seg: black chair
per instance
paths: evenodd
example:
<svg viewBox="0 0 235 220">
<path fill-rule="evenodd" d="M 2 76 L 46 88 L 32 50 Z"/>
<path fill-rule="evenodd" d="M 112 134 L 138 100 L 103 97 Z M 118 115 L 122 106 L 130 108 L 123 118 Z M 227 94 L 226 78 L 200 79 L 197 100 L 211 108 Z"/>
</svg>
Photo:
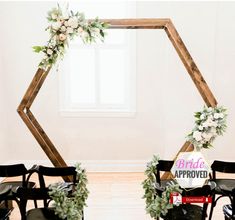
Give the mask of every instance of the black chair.
<svg viewBox="0 0 235 220">
<path fill-rule="evenodd" d="M 46 177 L 67 177 L 67 180 L 69 177 L 70 182 L 75 185 L 76 185 L 78 181 L 77 178 L 77 174 L 76 169 L 74 166 L 62 167 L 48 167 L 40 165 L 37 166 L 36 165 L 34 169 L 36 173 L 37 172 L 39 180 L 40 186 L 40 188 L 44 188 L 48 187 L 49 184 L 45 183 L 47 182 L 45 178 Z M 57 181 L 58 183 L 58 180 Z"/>
<path fill-rule="evenodd" d="M 171 169 L 174 163 L 174 161 L 172 160 L 159 160 L 157 166 L 156 164 L 156 169 L 155 176 L 157 185 L 156 189 L 156 193 L 159 194 L 160 194 L 162 193 L 161 189 L 166 187 L 167 183 L 171 182 L 172 181 L 174 180 L 172 179 L 163 179 L 162 181 L 161 176 L 162 172 L 170 172 Z M 159 190 L 158 191 L 158 186 L 162 188 Z M 159 220 L 159 218 L 156 219 Z"/>
<path fill-rule="evenodd" d="M 12 210 L 11 208 L 1 207 L 0 208 L 0 220 L 8 220 L 11 212 Z M 11 187 L 10 186 L 6 186 L 4 187 L 0 187 L 0 202 L 1 202 L 5 200 L 7 195 L 10 193 L 11 189 Z"/>
<path fill-rule="evenodd" d="M 214 207 L 215 207 L 218 200 L 223 197 L 231 195 L 232 189 L 234 188 L 235 184 L 235 179 L 218 179 L 216 173 L 218 172 L 230 174 L 233 173 L 235 174 L 235 162 L 231 162 L 219 161 L 215 160 L 212 164 L 211 167 L 212 171 L 212 175 L 211 180 L 216 183 L 216 187 L 214 191 L 214 193 L 212 197 L 212 202 L 210 211 L 209 220 L 213 219 L 212 218 L 213 212 Z M 218 196 L 217 198 L 215 197 Z"/>
<path fill-rule="evenodd" d="M 8 202 L 8 201 L 13 200 L 17 202 L 18 205 L 18 201 L 16 198 L 14 193 L 18 187 L 25 187 L 32 188 L 36 186 L 35 182 L 31 182 L 27 181 L 27 177 L 31 172 L 31 170 L 27 170 L 24 164 L 15 164 L 13 165 L 0 165 L 0 177 L 21 177 L 21 181 L 8 181 L 0 183 L 0 188 L 4 188 L 8 186 L 11 188 L 10 193 L 7 194 L 5 198 L 5 204 L 7 209 L 9 207 Z"/>
<path fill-rule="evenodd" d="M 167 216 L 160 216 L 165 220 L 205 220 L 207 216 L 207 211 L 208 203 L 203 203 L 203 206 L 192 204 L 180 204 L 179 206 L 175 206 L 171 209 L 170 209 L 166 215 Z M 183 196 L 203 196 L 207 197 L 211 195 L 212 193 L 212 187 L 208 185 L 206 185 L 202 187 L 189 190 L 183 190 L 182 195 Z"/>
<path fill-rule="evenodd" d="M 20 206 L 21 220 L 61 220 L 55 213 L 53 208 L 49 208 L 50 197 L 49 197 L 47 188 L 25 188 L 19 187 L 16 192 L 15 194 L 19 200 L 20 202 Z M 42 200 L 47 203 L 46 206 L 44 206 L 39 208 L 35 208 L 27 210 L 27 203 L 29 200 L 38 201 L 38 200 Z"/>
<path fill-rule="evenodd" d="M 163 179 L 162 181 L 161 177 L 161 173 L 164 172 L 170 172 L 171 169 L 174 163 L 174 161 L 172 160 L 159 160 L 157 165 L 156 166 L 156 170 L 155 175 L 157 184 L 161 187 L 165 187 L 167 184 L 168 183 L 174 179 Z"/>
<path fill-rule="evenodd" d="M 235 187 L 232 191 L 232 193 L 230 197 L 231 203 L 232 204 L 225 205 L 223 206 L 223 210 L 225 218 L 225 220 L 235 220 Z"/>
<path fill-rule="evenodd" d="M 71 195 L 72 191 L 71 185 L 74 186 L 78 183 L 76 168 L 74 166 L 62 167 L 48 167 L 40 165 L 34 165 L 33 171 L 34 170 L 38 175 L 39 181 L 39 185 L 41 189 L 48 189 L 46 188 L 50 185 L 47 181 L 45 177 L 50 177 L 50 181 L 51 179 L 51 177 L 67 177 L 68 180 L 72 182 L 66 182 L 64 183 L 64 187 L 65 189 L 66 187 Z M 45 199 L 44 204 L 44 206 L 47 207 L 48 205 L 47 201 Z M 57 178 L 55 182 L 59 182 Z M 37 208 L 37 204 L 35 207 Z"/>
</svg>

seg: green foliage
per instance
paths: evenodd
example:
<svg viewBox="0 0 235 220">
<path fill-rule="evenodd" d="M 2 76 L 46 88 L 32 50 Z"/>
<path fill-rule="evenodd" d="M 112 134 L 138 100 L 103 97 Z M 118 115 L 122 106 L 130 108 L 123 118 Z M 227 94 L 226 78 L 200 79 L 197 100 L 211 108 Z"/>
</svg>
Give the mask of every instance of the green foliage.
<svg viewBox="0 0 235 220">
<path fill-rule="evenodd" d="M 81 168 L 80 164 L 76 165 L 77 178 L 78 182 L 73 191 L 72 196 L 68 196 L 68 192 L 62 183 L 58 183 L 54 184 L 49 187 L 50 191 L 49 192 L 50 197 L 52 198 L 54 202 L 55 212 L 61 219 L 74 220 L 82 220 L 83 210 L 86 205 L 86 201 L 88 197 L 89 192 L 86 185 L 87 185 L 87 177 L 84 169 Z"/>
<path fill-rule="evenodd" d="M 154 173 L 157 172 L 156 167 L 157 163 L 158 165 L 159 157 L 154 155 L 152 161 L 149 162 L 145 171 L 145 175 L 148 177 L 142 183 L 144 191 L 144 195 L 143 198 L 145 199 L 146 207 L 146 211 L 152 218 L 156 219 L 156 218 L 161 216 L 162 215 L 166 215 L 169 209 L 173 208 L 173 205 L 169 203 L 170 198 L 170 194 L 173 192 L 177 192 L 181 193 L 182 191 L 179 187 L 179 185 L 172 182 L 171 182 L 167 185 L 165 190 L 161 195 L 157 195 L 156 186 L 156 178 L 154 174 Z"/>
<path fill-rule="evenodd" d="M 63 58 L 67 48 L 69 47 L 69 41 L 74 39 L 74 37 L 80 37 L 84 43 L 89 43 L 96 42 L 97 38 L 103 41 L 106 34 L 104 30 L 108 28 L 108 24 L 100 21 L 99 21 L 97 17 L 94 21 L 87 21 L 83 13 L 70 11 L 67 9 L 63 11 L 58 4 L 57 8 L 54 8 L 48 12 L 47 20 L 49 21 L 49 25 L 45 30 L 49 31 L 50 37 L 47 43 L 47 45 L 43 46 L 34 46 L 33 48 L 34 52 L 40 53 L 41 51 L 44 55 L 43 58 L 38 67 L 45 69 L 45 70 L 55 64 L 59 58 Z"/>
<path fill-rule="evenodd" d="M 42 51 L 43 51 L 44 47 L 42 46 L 34 46 L 32 47 L 34 52 L 39 53 Z"/>
</svg>

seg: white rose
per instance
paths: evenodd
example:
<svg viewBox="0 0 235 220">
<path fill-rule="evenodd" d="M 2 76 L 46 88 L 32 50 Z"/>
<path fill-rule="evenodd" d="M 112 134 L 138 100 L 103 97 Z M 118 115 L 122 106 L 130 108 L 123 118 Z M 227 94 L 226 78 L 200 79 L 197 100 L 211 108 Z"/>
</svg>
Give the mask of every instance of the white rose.
<svg viewBox="0 0 235 220">
<path fill-rule="evenodd" d="M 202 133 L 199 131 L 194 131 L 193 134 L 193 138 L 197 141 L 201 141 L 202 139 Z"/>
<path fill-rule="evenodd" d="M 82 33 L 84 31 L 82 27 L 80 27 L 77 29 L 78 33 Z"/>
<path fill-rule="evenodd" d="M 208 110 L 208 112 L 211 112 L 213 110 L 212 107 L 209 107 Z"/>
<path fill-rule="evenodd" d="M 224 114 L 222 113 L 220 113 L 219 116 L 219 118 L 222 118 L 220 119 L 224 118 Z"/>
<path fill-rule="evenodd" d="M 202 136 L 205 140 L 207 142 L 209 142 L 211 138 L 213 135 L 210 133 L 203 133 Z"/>
<path fill-rule="evenodd" d="M 211 136 L 215 136 L 217 134 L 215 126 L 214 128 L 213 126 L 210 130 L 210 133 L 213 135 Z"/>
<path fill-rule="evenodd" d="M 205 119 L 205 114 L 201 114 L 200 119 L 203 120 Z"/>
<path fill-rule="evenodd" d="M 215 120 L 216 119 L 220 118 L 220 114 L 219 113 L 215 113 L 214 116 Z"/>
<path fill-rule="evenodd" d="M 47 49 L 47 53 L 48 55 L 52 55 L 53 54 L 53 50 L 49 49 Z"/>
<path fill-rule="evenodd" d="M 68 26 L 68 21 L 65 21 L 64 24 L 67 28 L 69 25 Z"/>
<path fill-rule="evenodd" d="M 62 41 L 66 40 L 67 36 L 66 38 L 66 35 L 62 34 L 59 34 L 59 40 Z"/>
<path fill-rule="evenodd" d="M 73 28 L 77 28 L 78 26 L 78 19 L 75 17 L 71 17 L 68 21 L 68 26 L 69 26 Z"/>
<path fill-rule="evenodd" d="M 99 34 L 100 33 L 100 29 L 98 28 L 94 28 L 92 29 L 95 33 Z"/>
<path fill-rule="evenodd" d="M 66 32 L 66 28 L 67 27 L 63 26 L 60 28 L 61 32 Z"/>
<path fill-rule="evenodd" d="M 213 116 L 211 115 L 209 115 L 208 118 L 208 120 L 212 121 L 213 120 Z"/>
<path fill-rule="evenodd" d="M 89 34 L 85 31 L 84 30 L 81 34 L 81 37 L 84 39 L 86 39 L 87 36 L 88 38 Z"/>
<path fill-rule="evenodd" d="M 205 128 L 207 128 L 209 126 L 208 121 L 206 121 L 201 125 Z"/>
<path fill-rule="evenodd" d="M 67 29 L 67 34 L 69 34 L 73 33 L 73 28 L 69 27 Z"/>
<path fill-rule="evenodd" d="M 51 16 L 51 17 L 53 20 L 57 19 L 57 14 L 56 13 L 52 13 Z"/>
<path fill-rule="evenodd" d="M 201 126 L 198 126 L 198 128 L 201 132 L 203 130 L 203 126 L 199 125 Z"/>
<path fill-rule="evenodd" d="M 52 24 L 52 28 L 55 30 L 58 30 L 61 26 L 61 22 L 56 22 Z"/>
</svg>

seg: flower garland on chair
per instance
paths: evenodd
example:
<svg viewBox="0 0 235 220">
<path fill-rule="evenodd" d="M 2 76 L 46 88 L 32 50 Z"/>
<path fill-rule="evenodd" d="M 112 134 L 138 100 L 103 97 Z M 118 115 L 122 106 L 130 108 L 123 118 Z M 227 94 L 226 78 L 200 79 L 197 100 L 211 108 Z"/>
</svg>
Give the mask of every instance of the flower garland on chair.
<svg viewBox="0 0 235 220">
<path fill-rule="evenodd" d="M 144 191 L 144 195 L 143 198 L 145 199 L 146 205 L 146 211 L 152 218 L 156 219 L 162 215 L 164 215 L 165 216 L 168 212 L 168 210 L 173 208 L 173 204 L 169 203 L 170 198 L 170 194 L 174 192 L 178 192 L 181 193 L 182 191 L 179 185 L 172 182 L 169 182 L 169 183 L 166 187 L 165 191 L 163 191 L 161 196 L 157 194 L 156 188 L 156 184 L 157 184 L 155 175 L 156 169 L 156 167 L 160 158 L 159 157 L 154 155 L 152 161 L 147 164 L 147 169 L 145 170 L 145 174 L 147 177 L 142 183 Z"/>
<path fill-rule="evenodd" d="M 48 42 L 46 46 L 34 46 L 33 48 L 34 52 L 40 53 L 41 51 L 43 54 L 43 58 L 40 63 L 39 67 L 45 70 L 57 62 L 58 58 L 63 58 L 66 50 L 69 46 L 69 41 L 73 39 L 76 36 L 80 36 L 84 43 L 90 43 L 94 42 L 98 39 L 103 40 L 105 36 L 105 30 L 108 26 L 108 24 L 104 22 L 99 21 L 97 17 L 94 21 L 87 21 L 83 13 L 75 12 L 67 10 L 63 11 L 58 4 L 58 8 L 53 8 L 50 12 L 49 10 L 47 19 L 50 24 L 46 29 L 50 32 L 50 37 Z"/>
<path fill-rule="evenodd" d="M 64 188 L 63 187 L 63 183 L 56 183 L 49 186 L 49 194 L 51 198 L 52 198 L 54 202 L 55 214 L 59 216 L 61 219 L 74 220 L 82 220 L 83 212 L 84 208 L 86 205 L 86 201 L 88 197 L 89 192 L 86 185 L 87 185 L 87 178 L 85 170 L 81 168 L 80 164 L 77 164 L 76 167 L 77 177 L 76 177 L 78 182 L 72 194 L 72 196 L 68 196 L 68 192 L 69 191 Z"/>
</svg>

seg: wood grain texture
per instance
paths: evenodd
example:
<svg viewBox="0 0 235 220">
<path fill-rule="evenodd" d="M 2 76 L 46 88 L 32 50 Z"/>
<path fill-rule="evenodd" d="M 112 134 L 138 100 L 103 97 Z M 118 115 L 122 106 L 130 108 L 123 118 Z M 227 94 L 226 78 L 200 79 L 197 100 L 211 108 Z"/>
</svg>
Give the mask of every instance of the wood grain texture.
<svg viewBox="0 0 235 220">
<path fill-rule="evenodd" d="M 104 19 L 100 20 L 110 24 L 109 27 L 111 29 L 163 29 L 166 33 L 169 39 L 176 51 L 187 71 L 194 83 L 206 105 L 214 107 L 218 104 L 214 96 L 186 47 L 175 27 L 170 19 L 166 18 L 164 19 Z M 46 133 L 42 128 L 30 110 L 30 108 L 33 103 L 49 72 L 51 68 L 49 68 L 45 71 L 39 68 L 36 73 L 23 98 L 17 110 L 22 119 L 31 132 L 54 166 L 58 167 L 62 166 L 66 166 L 66 164 L 62 157 Z M 187 152 L 193 150 L 193 145 L 186 141 L 178 152 Z M 170 178 L 170 175 L 166 173 L 161 178 Z"/>
</svg>

